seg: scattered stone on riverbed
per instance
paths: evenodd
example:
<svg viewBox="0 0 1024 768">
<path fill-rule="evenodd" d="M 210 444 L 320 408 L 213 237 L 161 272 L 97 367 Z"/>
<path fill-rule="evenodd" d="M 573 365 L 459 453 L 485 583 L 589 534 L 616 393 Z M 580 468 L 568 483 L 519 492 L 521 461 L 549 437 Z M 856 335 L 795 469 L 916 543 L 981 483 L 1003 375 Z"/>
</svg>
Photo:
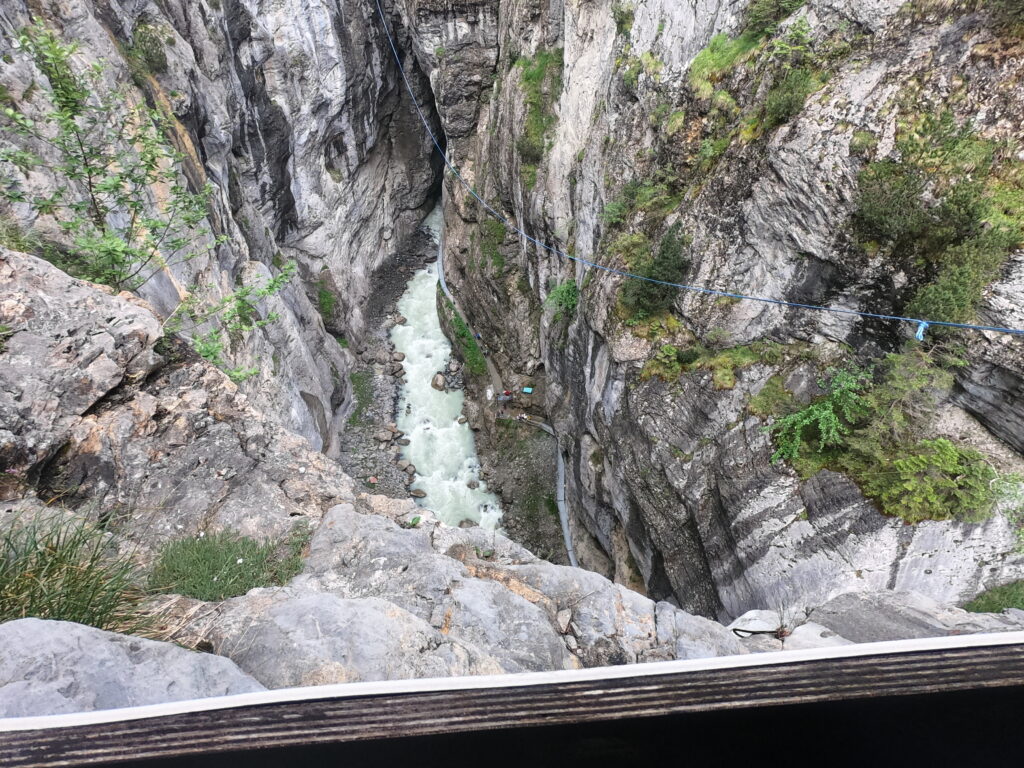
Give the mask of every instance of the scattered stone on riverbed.
<svg viewBox="0 0 1024 768">
<path fill-rule="evenodd" d="M 458 424 L 466 424 L 468 420 L 467 416 L 461 415 L 458 419 Z"/>
<path fill-rule="evenodd" d="M 395 318 L 395 323 L 398 325 L 405 325 L 407 322 L 407 318 L 402 315 L 398 315 L 396 319 Z"/>
<path fill-rule="evenodd" d="M 419 498 L 423 498 L 427 496 L 426 492 L 421 489 L 414 489 L 409 492 L 412 497 Z"/>
<path fill-rule="evenodd" d="M 410 464 L 405 468 L 405 472 L 410 475 L 414 475 L 416 473 L 416 469 L 415 465 L 411 464 Z"/>
<path fill-rule="evenodd" d="M 392 360 L 395 362 L 404 362 L 406 357 L 404 353 L 396 351 L 392 355 Z"/>
<path fill-rule="evenodd" d="M 401 438 L 396 441 L 397 445 L 402 446 L 406 446 L 410 445 L 411 441 L 409 439 L 405 438 Z"/>
</svg>

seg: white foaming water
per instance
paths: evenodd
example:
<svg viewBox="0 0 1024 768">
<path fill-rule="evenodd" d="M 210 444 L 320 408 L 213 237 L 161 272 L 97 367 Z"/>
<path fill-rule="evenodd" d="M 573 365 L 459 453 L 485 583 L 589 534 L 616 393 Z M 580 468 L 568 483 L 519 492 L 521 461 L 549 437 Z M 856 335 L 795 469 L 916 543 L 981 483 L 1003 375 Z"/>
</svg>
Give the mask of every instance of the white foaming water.
<svg viewBox="0 0 1024 768">
<path fill-rule="evenodd" d="M 397 350 L 405 354 L 406 381 L 401 394 L 397 424 L 411 443 L 403 448 L 402 456 L 415 465 L 417 472 L 413 487 L 428 494 L 419 503 L 437 514 L 440 519 L 452 526 L 469 519 L 488 529 L 497 529 L 502 515 L 499 501 L 479 479 L 480 466 L 476 456 L 473 435 L 468 425 L 458 423 L 463 403 L 462 391 L 442 392 L 431 387 L 432 376 L 445 369 L 452 349 L 441 329 L 435 302 L 438 265 L 432 264 L 414 275 L 397 306 L 407 323 L 393 327 L 391 338 Z M 436 233 L 438 221 L 432 214 L 426 223 Z M 479 484 L 476 489 L 468 487 L 474 481 Z"/>
</svg>

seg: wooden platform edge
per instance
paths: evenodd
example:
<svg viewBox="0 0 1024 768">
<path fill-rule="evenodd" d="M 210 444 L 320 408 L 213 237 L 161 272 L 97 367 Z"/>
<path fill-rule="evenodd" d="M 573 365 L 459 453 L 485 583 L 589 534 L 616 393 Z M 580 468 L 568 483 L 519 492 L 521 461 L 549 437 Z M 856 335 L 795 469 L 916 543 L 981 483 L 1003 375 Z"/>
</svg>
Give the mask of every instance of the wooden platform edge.
<svg viewBox="0 0 1024 768">
<path fill-rule="evenodd" d="M 1024 686 L 1024 632 L 902 641 L 562 672 L 350 684 L 274 691 L 94 713 L 0 720 L 0 765 L 13 768 L 110 764 L 147 758 L 173 758 L 267 748 L 609 720 L 884 696 L 902 696 Z"/>
</svg>

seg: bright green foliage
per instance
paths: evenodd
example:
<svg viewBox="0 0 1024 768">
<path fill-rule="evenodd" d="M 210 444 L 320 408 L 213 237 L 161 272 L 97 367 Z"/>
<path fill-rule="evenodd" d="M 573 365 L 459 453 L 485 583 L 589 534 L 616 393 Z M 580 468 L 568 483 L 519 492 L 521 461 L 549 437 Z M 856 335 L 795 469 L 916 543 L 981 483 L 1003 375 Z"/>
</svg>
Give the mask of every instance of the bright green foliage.
<svg viewBox="0 0 1024 768">
<path fill-rule="evenodd" d="M 574 316 L 579 300 L 579 290 L 575 281 L 570 279 L 558 285 L 551 291 L 546 299 L 545 304 L 555 308 L 554 320 L 557 321 L 563 317 L 570 318 Z"/>
<path fill-rule="evenodd" d="M 755 48 L 760 38 L 755 35 L 746 33 L 735 39 L 731 39 L 723 33 L 712 38 L 708 45 L 694 59 L 690 66 L 688 77 L 691 86 L 700 98 L 710 98 L 714 92 L 714 83 L 718 82 L 733 66 L 741 57 Z"/>
<path fill-rule="evenodd" d="M 352 371 L 349 376 L 354 398 L 354 407 L 347 423 L 353 426 L 358 426 L 361 422 L 363 415 L 372 403 L 374 397 L 372 375 L 366 371 Z"/>
<path fill-rule="evenodd" d="M 682 373 L 682 364 L 680 360 L 680 350 L 672 345 L 665 343 L 651 359 L 646 362 L 641 372 L 641 379 L 648 379 L 656 376 L 666 381 L 676 381 Z"/>
<path fill-rule="evenodd" d="M 776 34 L 778 23 L 803 5 L 804 0 L 754 0 L 747 9 L 747 23 L 743 33 L 733 40 L 723 33 L 712 38 L 707 47 L 696 56 L 690 67 L 689 82 L 699 97 L 708 98 L 714 93 L 714 86 L 741 58 L 755 48 L 764 37 Z"/>
<path fill-rule="evenodd" d="M 48 196 L 29 196 L 10 174 L 1 193 L 10 202 L 28 203 L 38 215 L 54 217 L 73 242 L 73 248 L 58 266 L 78 277 L 109 285 L 118 290 L 139 288 L 166 264 L 184 261 L 211 251 L 217 242 L 204 226 L 210 187 L 193 194 L 180 182 L 176 165 L 182 158 L 162 139 L 169 126 L 162 114 L 144 107 L 130 107 L 123 92 L 102 95 L 93 91 L 100 86 L 100 70 L 78 76 L 69 63 L 75 47 L 62 44 L 55 34 L 38 24 L 18 35 L 20 44 L 47 76 L 53 109 L 37 123 L 12 107 L 2 109 L 6 130 L 50 144 L 57 158 L 51 163 L 26 151 L 7 149 L 0 152 L 0 160 L 24 175 L 36 169 L 48 171 L 67 183 Z M 147 194 L 156 185 L 166 186 L 166 198 L 160 211 L 152 213 Z"/>
<path fill-rule="evenodd" d="M 163 113 L 133 104 L 125 92 L 102 93 L 102 68 L 97 65 L 82 75 L 72 68 L 73 45 L 67 45 L 41 24 L 19 33 L 20 48 L 46 76 L 47 91 L 52 107 L 38 122 L 10 106 L 2 107 L 0 125 L 15 136 L 39 141 L 52 148 L 52 161 L 15 148 L 0 150 L 0 195 L 9 202 L 27 204 L 37 216 L 54 218 L 71 245 L 66 251 L 44 250 L 41 254 L 75 277 L 109 285 L 116 290 L 137 290 L 166 267 L 212 253 L 227 237 L 214 237 L 205 224 L 211 186 L 192 193 L 182 180 L 176 167 L 185 159 L 164 140 L 173 127 Z M 255 373 L 254 369 L 228 369 L 222 355 L 226 335 L 237 338 L 276 319 L 271 315 L 259 321 L 255 301 L 281 290 L 293 271 L 292 267 L 261 286 L 249 286 L 215 303 L 204 302 L 199 291 L 192 292 L 165 324 L 167 330 L 190 333 L 197 351 L 239 381 Z M 60 182 L 51 195 L 30 195 L 16 179 L 36 171 L 47 171 Z"/>
<path fill-rule="evenodd" d="M 662 282 L 658 283 L 634 279 L 626 280 L 621 287 L 620 301 L 631 317 L 641 320 L 661 313 L 669 309 L 674 302 L 679 288 L 661 283 L 681 283 L 690 266 L 690 260 L 685 251 L 691 239 L 681 231 L 681 225 L 677 223 L 670 228 L 662 238 L 655 255 L 638 261 L 632 268 L 640 275 Z"/>
<path fill-rule="evenodd" d="M 6 341 L 15 333 L 15 329 L 12 327 L 4 324 L 0 324 L 0 353 L 4 352 L 6 348 Z"/>
<path fill-rule="evenodd" d="M 860 479 L 865 494 L 873 498 L 887 511 L 894 511 L 903 519 L 912 523 L 930 519 L 953 519 L 973 521 L 984 519 L 991 512 L 996 500 L 991 486 L 998 474 L 979 452 L 971 449 L 956 446 L 945 439 L 921 440 L 909 453 L 893 459 L 884 472 L 863 474 Z"/>
<path fill-rule="evenodd" d="M 489 259 L 496 270 L 500 272 L 504 270 L 505 261 L 500 249 L 506 237 L 506 228 L 504 224 L 496 219 L 489 218 L 480 225 L 481 231 L 481 250 L 483 257 Z"/>
<path fill-rule="evenodd" d="M 731 141 L 730 136 L 725 136 L 715 139 L 707 138 L 702 141 L 697 154 L 698 165 L 701 171 L 706 172 L 710 171 L 721 156 L 729 146 Z"/>
<path fill-rule="evenodd" d="M 782 360 L 783 346 L 774 342 L 760 341 L 752 344 L 721 349 L 709 349 L 703 346 L 692 347 L 680 353 L 680 360 L 688 371 L 707 370 L 712 373 L 712 380 L 716 389 L 723 390 L 732 389 L 736 383 L 736 371 L 758 363 L 778 364 Z"/>
<path fill-rule="evenodd" d="M 626 223 L 637 214 L 643 214 L 646 224 L 653 226 L 660 222 L 679 206 L 682 196 L 674 190 L 679 179 L 660 169 L 648 181 L 635 181 L 627 183 L 616 198 L 607 204 L 602 212 L 602 218 L 610 227 Z"/>
<path fill-rule="evenodd" d="M 331 290 L 327 286 L 324 280 L 320 279 L 316 284 L 317 290 L 317 302 L 320 315 L 327 320 L 332 316 L 337 303 L 337 298 Z"/>
<path fill-rule="evenodd" d="M 825 467 L 848 474 L 883 513 L 913 522 L 929 519 L 979 520 L 988 515 L 1003 495 L 997 473 L 979 452 L 969 448 L 956 446 L 944 439 L 924 439 L 922 434 L 932 415 L 936 402 L 952 385 L 952 375 L 936 366 L 928 356 L 919 350 L 886 357 L 877 367 L 873 385 L 867 372 L 845 372 L 841 379 L 837 374 L 826 386 L 828 395 L 797 412 L 783 417 L 767 428 L 775 435 L 776 451 L 773 460 L 788 459 L 806 477 Z"/>
<path fill-rule="evenodd" d="M 156 592 L 178 594 L 206 601 L 217 601 L 244 594 L 254 588 L 282 585 L 301 571 L 301 552 L 308 542 L 311 533 L 307 527 L 299 525 L 285 541 L 274 543 L 261 543 L 232 531 L 224 531 L 170 542 L 160 550 L 149 581 L 150 589 Z"/>
<path fill-rule="evenodd" d="M 665 133 L 670 137 L 675 135 L 681 131 L 686 125 L 686 115 L 685 111 L 680 110 L 671 113 L 669 116 L 665 126 Z"/>
<path fill-rule="evenodd" d="M 857 130 L 853 134 L 850 144 L 850 151 L 852 155 L 865 156 L 874 150 L 878 143 L 877 137 L 869 131 Z"/>
<path fill-rule="evenodd" d="M 468 326 L 455 309 L 451 302 L 447 302 L 452 318 L 452 326 L 462 354 L 466 369 L 473 375 L 481 376 L 487 373 L 487 363 L 478 343 Z"/>
<path fill-rule="evenodd" d="M 538 51 L 533 59 L 520 58 L 515 64 L 522 69 L 521 84 L 524 92 L 527 111 L 523 132 L 516 144 L 522 163 L 526 166 L 533 166 L 533 178 L 535 183 L 536 165 L 541 162 L 546 150 L 546 135 L 557 119 L 552 109 L 560 93 L 563 62 L 562 49 Z"/>
<path fill-rule="evenodd" d="M 0 535 L 0 623 L 20 618 L 31 617 L 75 622 L 111 631 L 130 632 L 143 630 L 147 623 L 140 613 L 140 602 L 144 596 L 135 567 L 128 557 L 118 554 L 103 531 L 85 521 L 53 516 L 24 521 L 14 520 Z"/>
<path fill-rule="evenodd" d="M 807 442 L 814 439 L 817 443 L 819 452 L 842 443 L 843 437 L 851 432 L 851 425 L 864 415 L 866 405 L 861 393 L 870 377 L 865 371 L 836 370 L 828 382 L 819 382 L 828 391 L 826 396 L 795 413 L 780 418 L 768 428 L 774 435 L 777 448 L 772 457 L 773 461 L 785 460 L 794 461 L 799 457 Z"/>
<path fill-rule="evenodd" d="M 987 590 L 968 603 L 964 607 L 967 611 L 985 613 L 999 613 L 1011 608 L 1024 610 L 1024 581 L 1018 581 Z"/>
</svg>

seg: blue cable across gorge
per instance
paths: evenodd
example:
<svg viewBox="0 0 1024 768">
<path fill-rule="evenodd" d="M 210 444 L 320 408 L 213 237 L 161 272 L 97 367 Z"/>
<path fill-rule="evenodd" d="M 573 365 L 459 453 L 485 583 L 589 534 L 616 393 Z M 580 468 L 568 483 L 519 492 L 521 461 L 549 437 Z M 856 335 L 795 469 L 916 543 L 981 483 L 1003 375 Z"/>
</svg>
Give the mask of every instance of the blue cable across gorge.
<svg viewBox="0 0 1024 768">
<path fill-rule="evenodd" d="M 977 325 L 915 318 L 793 302 L 766 297 L 741 294 L 736 292 L 663 281 L 596 263 L 564 252 L 537 239 L 515 226 L 484 200 L 458 172 L 441 146 L 420 106 L 402 63 L 401 57 L 389 28 L 380 0 L 374 0 L 393 55 L 407 91 L 423 125 L 435 148 L 450 171 L 471 196 L 477 200 L 490 215 L 524 239 L 558 256 L 588 267 L 629 278 L 677 288 L 681 290 L 746 301 L 753 301 L 798 309 L 827 312 L 877 319 L 897 321 L 916 325 L 915 339 L 922 340 L 929 325 L 978 331 L 987 331 L 1019 335 L 1024 335 L 1024 329 Z"/>
</svg>

